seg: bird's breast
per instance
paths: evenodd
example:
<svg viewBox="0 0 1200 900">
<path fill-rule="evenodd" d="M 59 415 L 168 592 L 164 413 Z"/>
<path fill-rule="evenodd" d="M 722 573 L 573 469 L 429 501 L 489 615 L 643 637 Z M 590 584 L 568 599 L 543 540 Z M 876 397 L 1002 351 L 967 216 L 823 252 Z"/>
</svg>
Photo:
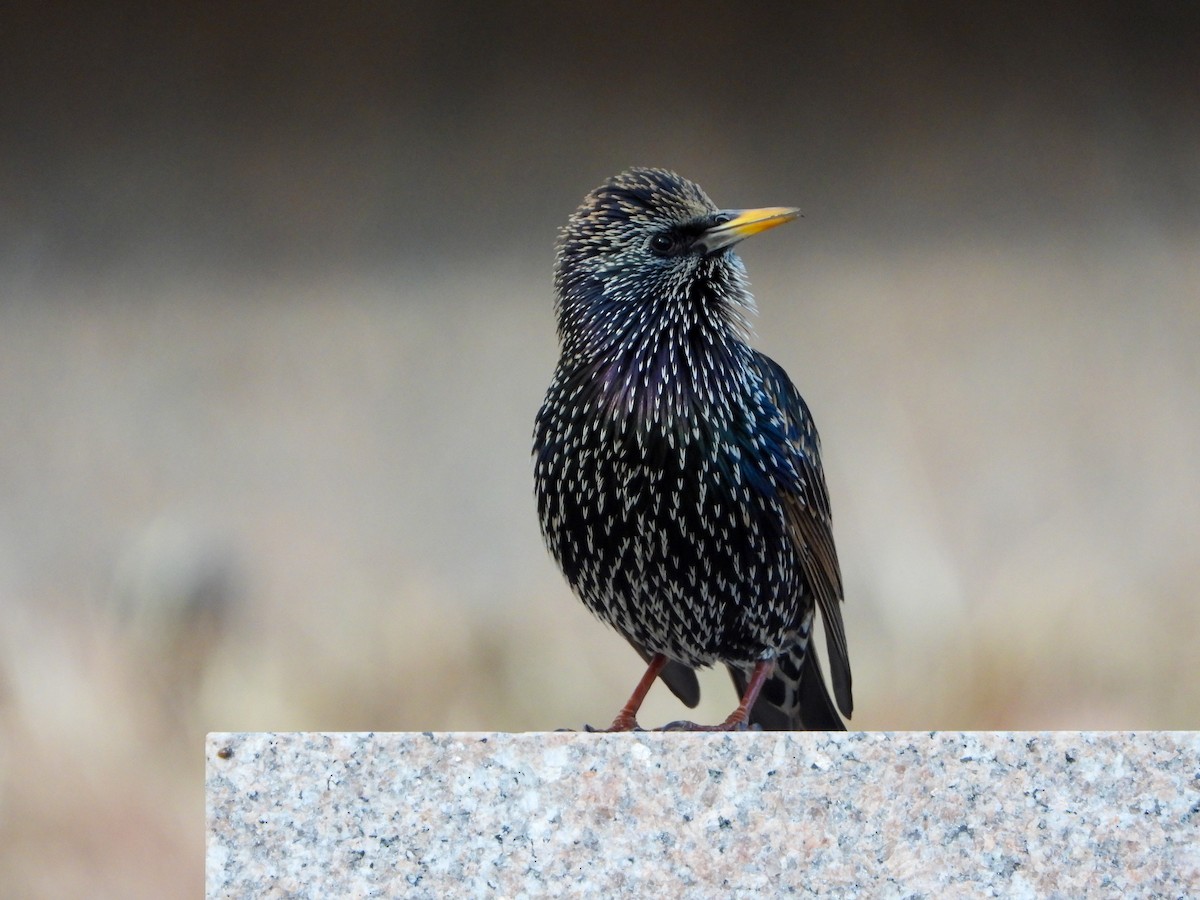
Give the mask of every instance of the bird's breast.
<svg viewBox="0 0 1200 900">
<path fill-rule="evenodd" d="M 755 559 L 782 552 L 779 546 L 788 542 L 788 523 L 783 501 L 790 470 L 786 447 L 763 440 L 764 429 L 756 419 L 761 413 L 746 403 L 732 403 L 701 415 L 650 417 L 608 409 L 601 394 L 590 401 L 604 410 L 580 402 L 585 395 L 567 388 L 557 397 L 554 387 L 538 417 L 535 435 L 535 480 L 544 535 L 570 577 L 588 558 L 631 552 L 642 567 L 648 564 L 684 569 L 703 556 L 700 566 L 723 570 L 729 579 L 746 579 L 740 567 Z"/>
<path fill-rule="evenodd" d="M 770 462 L 739 444 L 732 430 L 715 432 L 711 422 L 685 433 L 658 426 L 598 425 L 592 417 L 550 417 L 539 417 L 535 480 L 543 536 L 571 585 L 592 610 L 641 643 L 701 663 L 714 654 L 740 654 L 743 647 L 774 645 L 791 628 L 801 569 L 779 493 L 773 489 Z M 692 633 L 710 636 L 702 647 L 685 639 Z"/>
</svg>

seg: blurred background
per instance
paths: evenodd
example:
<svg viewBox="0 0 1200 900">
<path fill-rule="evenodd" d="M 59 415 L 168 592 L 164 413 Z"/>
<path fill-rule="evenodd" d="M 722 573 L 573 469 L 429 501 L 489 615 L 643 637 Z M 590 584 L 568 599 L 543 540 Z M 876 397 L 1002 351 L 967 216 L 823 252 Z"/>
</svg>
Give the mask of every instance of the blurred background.
<svg viewBox="0 0 1200 900">
<path fill-rule="evenodd" d="M 609 721 L 640 676 L 641 662 L 571 596 L 538 537 L 529 454 L 532 421 L 556 359 L 550 276 L 556 230 L 589 189 L 631 164 L 675 168 L 725 206 L 801 205 L 804 219 L 742 246 L 761 309 L 758 344 L 790 370 L 820 424 L 847 593 L 845 612 L 855 678 L 855 729 L 1194 729 L 1200 722 L 1195 650 L 1200 630 L 1200 8 L 1194 4 L 807 4 L 769 13 L 734 4 L 556 6 L 362 3 L 343 8 L 218 2 L 202 6 L 9 3 L 0 22 L 0 880 L 6 896 L 193 897 L 203 872 L 203 733 L 212 730 L 543 730 Z M 700 718 L 721 719 L 736 700 L 724 674 L 709 673 Z M 660 688 L 642 715 L 647 725 L 678 718 L 683 710 Z"/>
</svg>

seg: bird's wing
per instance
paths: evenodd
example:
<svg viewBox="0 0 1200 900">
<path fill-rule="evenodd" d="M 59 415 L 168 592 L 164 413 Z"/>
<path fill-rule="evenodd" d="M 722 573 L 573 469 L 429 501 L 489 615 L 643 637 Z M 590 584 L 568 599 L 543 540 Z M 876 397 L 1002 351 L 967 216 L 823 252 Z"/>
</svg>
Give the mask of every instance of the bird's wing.
<svg viewBox="0 0 1200 900">
<path fill-rule="evenodd" d="M 807 406 L 782 367 L 763 354 L 756 352 L 756 362 L 765 390 L 787 421 L 788 437 L 795 451 L 794 459 L 799 478 L 784 497 L 794 536 L 799 547 L 803 570 L 821 612 L 827 641 L 834 695 L 843 714 L 849 717 L 853 709 L 849 660 L 841 609 L 843 586 L 832 533 L 832 521 L 828 493 L 821 463 L 819 437 Z"/>
</svg>

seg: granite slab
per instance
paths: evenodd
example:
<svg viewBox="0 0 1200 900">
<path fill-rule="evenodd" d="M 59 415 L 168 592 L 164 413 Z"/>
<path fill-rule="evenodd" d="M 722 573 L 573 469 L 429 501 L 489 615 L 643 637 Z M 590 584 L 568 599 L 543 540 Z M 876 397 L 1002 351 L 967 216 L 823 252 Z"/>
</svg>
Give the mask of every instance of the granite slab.
<svg viewBox="0 0 1200 900">
<path fill-rule="evenodd" d="M 215 733 L 207 736 L 207 897 L 212 898 L 274 897 L 775 896 L 967 897 L 1193 896 L 1200 892 L 1200 732 L 758 733 L 733 734 L 641 733 L 614 735 L 575 733 Z"/>
</svg>

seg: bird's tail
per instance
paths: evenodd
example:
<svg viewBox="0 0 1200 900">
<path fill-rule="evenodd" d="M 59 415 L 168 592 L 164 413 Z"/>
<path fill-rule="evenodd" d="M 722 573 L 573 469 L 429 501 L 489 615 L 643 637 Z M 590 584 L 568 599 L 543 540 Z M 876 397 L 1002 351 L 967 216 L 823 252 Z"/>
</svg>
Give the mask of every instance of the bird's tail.
<svg viewBox="0 0 1200 900">
<path fill-rule="evenodd" d="M 777 657 L 773 672 L 765 683 L 757 701 L 750 712 L 748 724 L 766 730 L 844 731 L 845 727 L 828 691 L 820 667 L 814 642 L 809 641 L 804 644 L 798 643 Z M 747 686 L 748 672 L 730 665 L 729 671 L 739 695 L 743 695 Z"/>
</svg>

